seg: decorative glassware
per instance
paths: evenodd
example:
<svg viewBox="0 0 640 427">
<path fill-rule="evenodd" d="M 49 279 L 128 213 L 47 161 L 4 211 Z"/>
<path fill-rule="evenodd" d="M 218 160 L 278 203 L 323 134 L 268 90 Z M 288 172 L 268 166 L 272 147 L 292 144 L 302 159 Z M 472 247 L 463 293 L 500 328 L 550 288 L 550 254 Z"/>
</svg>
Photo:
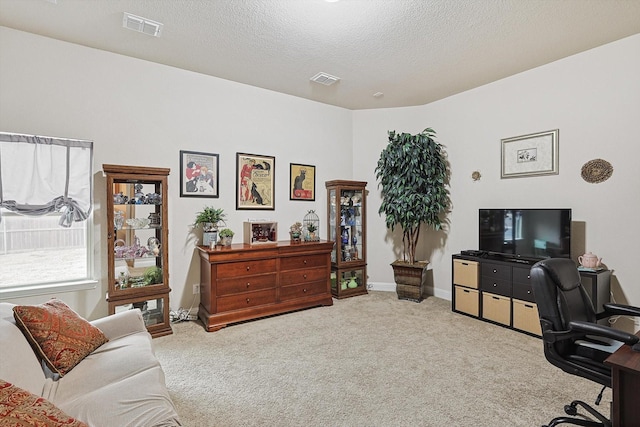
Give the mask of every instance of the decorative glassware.
<svg viewBox="0 0 640 427">
<path fill-rule="evenodd" d="M 116 230 L 118 230 L 122 229 L 125 220 L 124 215 L 122 211 L 114 211 L 114 225 Z"/>
</svg>

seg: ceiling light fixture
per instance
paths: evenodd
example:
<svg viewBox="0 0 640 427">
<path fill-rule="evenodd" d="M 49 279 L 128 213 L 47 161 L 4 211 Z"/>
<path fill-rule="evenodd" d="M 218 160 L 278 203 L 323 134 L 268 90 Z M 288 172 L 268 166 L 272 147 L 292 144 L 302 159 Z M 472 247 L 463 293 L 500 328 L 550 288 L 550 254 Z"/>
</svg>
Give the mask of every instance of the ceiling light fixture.
<svg viewBox="0 0 640 427">
<path fill-rule="evenodd" d="M 323 72 L 320 72 L 310 78 L 311 81 L 325 85 L 329 86 L 336 82 L 340 80 L 340 78 Z"/>
<path fill-rule="evenodd" d="M 161 32 L 163 24 L 152 20 L 124 12 L 123 21 L 123 27 L 131 30 L 139 32 L 156 37 L 160 37 Z"/>
</svg>

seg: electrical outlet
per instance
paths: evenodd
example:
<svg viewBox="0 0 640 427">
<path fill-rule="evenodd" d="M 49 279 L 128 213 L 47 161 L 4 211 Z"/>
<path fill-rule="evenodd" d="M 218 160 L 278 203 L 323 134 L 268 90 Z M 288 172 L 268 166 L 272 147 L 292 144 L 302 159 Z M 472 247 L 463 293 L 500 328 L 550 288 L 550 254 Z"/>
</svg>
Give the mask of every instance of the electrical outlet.
<svg viewBox="0 0 640 427">
<path fill-rule="evenodd" d="M 200 285 L 198 284 L 193 284 L 193 294 L 195 295 L 200 293 Z"/>
</svg>

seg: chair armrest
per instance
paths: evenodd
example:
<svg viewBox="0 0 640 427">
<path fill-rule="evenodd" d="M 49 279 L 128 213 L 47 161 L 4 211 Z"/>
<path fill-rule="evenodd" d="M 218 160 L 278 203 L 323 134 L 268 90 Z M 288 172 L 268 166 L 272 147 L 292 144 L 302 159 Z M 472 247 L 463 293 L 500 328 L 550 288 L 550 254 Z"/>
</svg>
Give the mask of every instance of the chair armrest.
<svg viewBox="0 0 640 427">
<path fill-rule="evenodd" d="M 147 331 L 145 325 L 140 309 L 132 309 L 104 317 L 90 322 L 94 326 L 101 330 L 109 340 L 114 340 L 129 335 Z"/>
<path fill-rule="evenodd" d="M 575 331 L 590 335 L 609 338 L 618 341 L 622 342 L 628 345 L 632 345 L 638 342 L 639 338 L 632 334 L 605 326 L 590 322 L 574 321 L 568 323 L 571 331 Z"/>
<path fill-rule="evenodd" d="M 608 316 L 616 315 L 631 316 L 640 317 L 640 308 L 632 306 L 620 304 L 610 303 L 604 303 L 603 306 L 605 311 L 603 312 Z"/>
</svg>

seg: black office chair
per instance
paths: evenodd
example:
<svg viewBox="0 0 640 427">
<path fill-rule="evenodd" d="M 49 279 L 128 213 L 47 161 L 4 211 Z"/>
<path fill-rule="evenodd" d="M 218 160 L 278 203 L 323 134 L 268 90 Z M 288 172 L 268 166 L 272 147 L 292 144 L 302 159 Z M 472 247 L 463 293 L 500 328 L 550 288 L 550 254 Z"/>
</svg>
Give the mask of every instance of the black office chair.
<svg viewBox="0 0 640 427">
<path fill-rule="evenodd" d="M 597 382 L 603 387 L 595 402 L 598 406 L 605 387 L 611 387 L 611 369 L 603 363 L 606 358 L 622 345 L 635 345 L 639 340 L 637 336 L 597 323 L 598 320 L 615 316 L 640 316 L 640 308 L 617 304 L 604 304 L 604 312 L 596 314 L 589 296 L 581 285 L 580 276 L 573 261 L 565 258 L 552 258 L 536 263 L 531 270 L 531 282 L 541 324 L 545 358 L 552 364 L 566 372 Z M 554 418 L 547 426 L 551 427 L 564 423 L 582 426 L 612 426 L 610 420 L 585 402 L 575 400 L 564 408 L 567 415 L 576 416 L 579 405 L 599 421 L 594 421 L 586 418 L 562 417 Z"/>
</svg>

